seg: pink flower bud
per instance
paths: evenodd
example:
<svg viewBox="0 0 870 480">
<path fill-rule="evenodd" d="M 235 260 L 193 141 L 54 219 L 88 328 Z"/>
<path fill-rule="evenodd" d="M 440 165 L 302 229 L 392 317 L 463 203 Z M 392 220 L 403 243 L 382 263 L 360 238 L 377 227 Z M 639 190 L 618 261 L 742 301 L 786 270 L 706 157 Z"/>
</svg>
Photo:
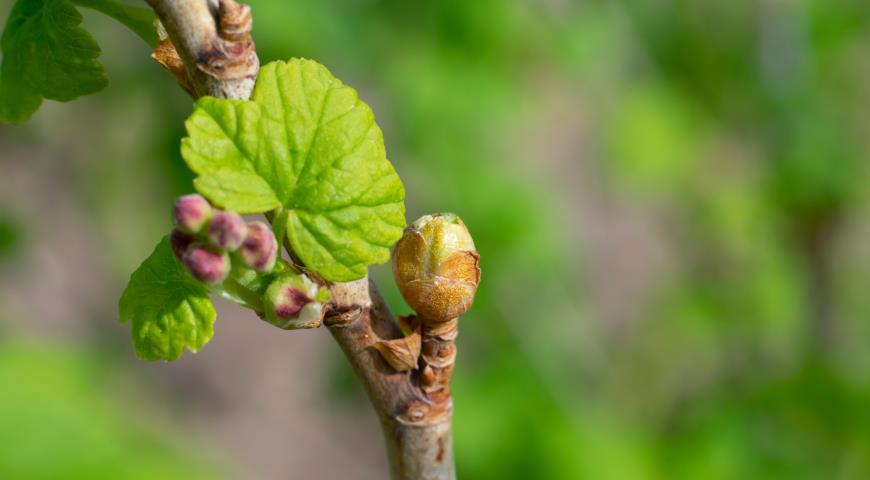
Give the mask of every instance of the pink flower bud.
<svg viewBox="0 0 870 480">
<path fill-rule="evenodd" d="M 192 234 L 199 232 L 208 220 L 211 215 L 212 210 L 210 204 L 201 196 L 197 194 L 190 194 L 179 197 L 174 204 L 173 212 L 175 224 L 181 231 Z"/>
<path fill-rule="evenodd" d="M 213 285 L 221 283 L 229 273 L 231 265 L 227 254 L 212 247 L 198 243 L 194 243 L 188 247 L 182 257 L 182 261 L 194 278 L 204 283 Z"/>
<path fill-rule="evenodd" d="M 172 232 L 170 236 L 170 243 L 172 250 L 177 258 L 181 259 L 183 255 L 190 245 L 195 241 L 195 237 L 176 228 Z"/>
<path fill-rule="evenodd" d="M 277 319 L 286 323 L 290 319 L 297 316 L 304 306 L 312 301 L 305 293 L 291 286 L 285 286 L 280 292 L 274 304 L 274 314 Z"/>
<path fill-rule="evenodd" d="M 272 270 L 275 264 L 277 257 L 277 242 L 271 229 L 263 222 L 259 221 L 255 221 L 247 224 L 247 234 L 239 250 L 239 254 L 244 264 L 249 268 L 261 272 L 268 272 Z"/>
<path fill-rule="evenodd" d="M 286 274 L 275 280 L 268 288 L 265 295 L 265 315 L 268 322 L 285 329 L 312 328 L 319 326 L 323 316 L 322 301 L 325 301 L 325 289 L 321 289 L 305 275 L 295 274 Z"/>
<path fill-rule="evenodd" d="M 208 224 L 208 240 L 215 246 L 227 251 L 235 251 L 241 246 L 246 234 L 246 225 L 243 218 L 238 213 L 223 211 L 219 211 L 213 215 Z"/>
</svg>

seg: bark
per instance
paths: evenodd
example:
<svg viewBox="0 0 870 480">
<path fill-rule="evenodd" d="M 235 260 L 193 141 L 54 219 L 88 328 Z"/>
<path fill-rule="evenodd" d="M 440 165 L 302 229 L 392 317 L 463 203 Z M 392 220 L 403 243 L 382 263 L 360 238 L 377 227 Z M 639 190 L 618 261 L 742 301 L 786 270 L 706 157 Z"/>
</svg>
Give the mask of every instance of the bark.
<svg viewBox="0 0 870 480">
<path fill-rule="evenodd" d="M 252 22 L 250 8 L 246 5 L 241 5 L 232 0 L 221 0 L 217 3 L 206 0 L 147 0 L 157 14 L 186 69 L 189 85 L 193 91 L 187 90 L 195 97 L 208 95 L 220 98 L 245 99 L 250 98 L 259 68 L 259 62 L 250 34 Z"/>
<path fill-rule="evenodd" d="M 333 285 L 332 291 L 335 304 L 324 320 L 326 325 L 354 368 L 377 412 L 384 434 L 393 479 L 410 480 L 442 480 L 455 478 L 450 421 L 452 414 L 452 399 L 448 390 L 428 394 L 420 386 L 420 370 L 397 371 L 384 359 L 375 346 L 380 341 L 402 338 L 403 334 L 385 304 L 373 282 L 363 279 L 358 281 Z"/>
<path fill-rule="evenodd" d="M 421 383 L 421 388 L 433 398 L 450 397 L 450 383 L 456 355 L 455 340 L 458 334 L 458 318 L 443 322 L 432 321 L 422 317 L 422 348 L 420 361 Z"/>
<path fill-rule="evenodd" d="M 396 480 L 455 480 L 451 433 L 452 399 L 449 388 L 421 388 L 420 369 L 398 372 L 381 355 L 375 345 L 380 342 L 404 338 L 402 332 L 373 283 L 367 277 L 357 281 L 331 285 L 332 298 L 324 322 L 348 359 L 364 387 L 380 421 L 383 430 L 392 478 Z M 155 52 L 155 58 L 176 76 L 180 83 L 194 98 L 204 95 L 226 98 L 246 99 L 250 97 L 259 67 L 254 45 L 250 38 L 251 22 L 250 9 L 231 0 L 222 0 L 217 4 L 204 0 L 148 0 L 163 24 L 180 60 L 186 68 L 186 76 L 175 61 L 168 43 L 163 43 L 161 53 Z M 456 323 L 452 332 L 448 332 L 451 353 Z M 420 367 L 428 365 L 424 352 Z"/>
</svg>

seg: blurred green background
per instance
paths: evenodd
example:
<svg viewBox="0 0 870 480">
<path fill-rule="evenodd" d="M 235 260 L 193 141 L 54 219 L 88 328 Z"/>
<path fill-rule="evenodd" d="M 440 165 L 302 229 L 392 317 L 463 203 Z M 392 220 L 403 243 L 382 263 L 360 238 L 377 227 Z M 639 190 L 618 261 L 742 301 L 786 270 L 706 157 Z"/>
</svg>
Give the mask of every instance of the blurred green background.
<svg viewBox="0 0 870 480">
<path fill-rule="evenodd" d="M 262 62 L 302 55 L 323 63 L 371 104 L 385 133 L 388 155 L 407 185 L 408 220 L 433 211 L 456 211 L 469 226 L 482 257 L 483 280 L 473 310 L 462 319 L 455 379 L 455 448 L 460 479 L 870 479 L 870 188 L 870 3 L 865 0 L 514 0 L 252 0 L 255 39 Z M 101 44 L 112 86 L 103 93 L 67 104 L 47 102 L 28 124 L 0 128 L 0 479 L 190 478 L 384 478 L 386 466 L 376 422 L 340 353 L 325 331 L 283 333 L 222 302 L 213 343 L 173 364 L 148 364 L 134 359 L 128 329 L 116 322 L 116 301 L 127 277 L 168 229 L 172 198 L 193 189 L 177 148 L 192 102 L 150 58 L 142 42 L 106 17 L 85 10 L 86 24 Z M 385 266 L 373 270 L 396 312 L 408 313 Z M 8 14 L 11 0 L 0 0 L 0 17 Z"/>
</svg>

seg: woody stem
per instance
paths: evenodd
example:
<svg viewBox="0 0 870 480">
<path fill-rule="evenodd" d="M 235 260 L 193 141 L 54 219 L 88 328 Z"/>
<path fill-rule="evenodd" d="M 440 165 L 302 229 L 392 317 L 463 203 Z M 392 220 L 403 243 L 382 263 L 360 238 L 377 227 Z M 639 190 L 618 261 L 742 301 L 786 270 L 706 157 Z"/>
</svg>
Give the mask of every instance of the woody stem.
<svg viewBox="0 0 870 480">
<path fill-rule="evenodd" d="M 357 281 L 330 285 L 332 299 L 324 322 L 345 354 L 363 385 L 381 422 L 393 480 L 455 480 L 450 419 L 452 409 L 449 388 L 433 391 L 432 397 L 421 389 L 418 372 L 395 372 L 380 356 L 374 346 L 378 341 L 402 338 L 402 333 L 373 283 L 366 277 Z M 248 99 L 252 92 L 259 65 L 250 33 L 252 19 L 249 8 L 232 0 L 147 0 L 160 19 L 186 68 L 194 96 L 210 95 L 221 98 Z"/>
</svg>

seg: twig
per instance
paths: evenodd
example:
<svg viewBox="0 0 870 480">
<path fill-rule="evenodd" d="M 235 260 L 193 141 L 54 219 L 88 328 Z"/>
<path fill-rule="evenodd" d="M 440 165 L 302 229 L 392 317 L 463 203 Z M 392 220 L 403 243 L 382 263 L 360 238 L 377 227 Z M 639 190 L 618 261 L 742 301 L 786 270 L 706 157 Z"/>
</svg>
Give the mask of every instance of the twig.
<svg viewBox="0 0 870 480">
<path fill-rule="evenodd" d="M 184 64 L 195 96 L 209 95 L 220 98 L 245 99 L 250 98 L 259 68 L 259 62 L 250 33 L 252 23 L 250 9 L 247 5 L 241 5 L 232 0 L 222 0 L 217 4 L 204 0 L 147 0 L 157 14 Z"/>
<path fill-rule="evenodd" d="M 448 389 L 426 392 L 421 387 L 420 370 L 398 372 L 386 362 L 375 347 L 378 342 L 402 338 L 403 334 L 374 284 L 367 277 L 357 281 L 331 285 L 332 300 L 324 322 L 352 365 L 378 415 L 384 434 L 392 479 L 397 480 L 455 480 L 451 432 L 452 400 Z M 251 16 L 249 7 L 230 0 L 221 0 L 217 7 L 206 0 L 148 0 L 165 27 L 187 70 L 187 81 L 193 96 L 209 95 L 224 98 L 246 99 L 250 97 L 259 66 L 253 43 L 250 38 Z"/>
</svg>

